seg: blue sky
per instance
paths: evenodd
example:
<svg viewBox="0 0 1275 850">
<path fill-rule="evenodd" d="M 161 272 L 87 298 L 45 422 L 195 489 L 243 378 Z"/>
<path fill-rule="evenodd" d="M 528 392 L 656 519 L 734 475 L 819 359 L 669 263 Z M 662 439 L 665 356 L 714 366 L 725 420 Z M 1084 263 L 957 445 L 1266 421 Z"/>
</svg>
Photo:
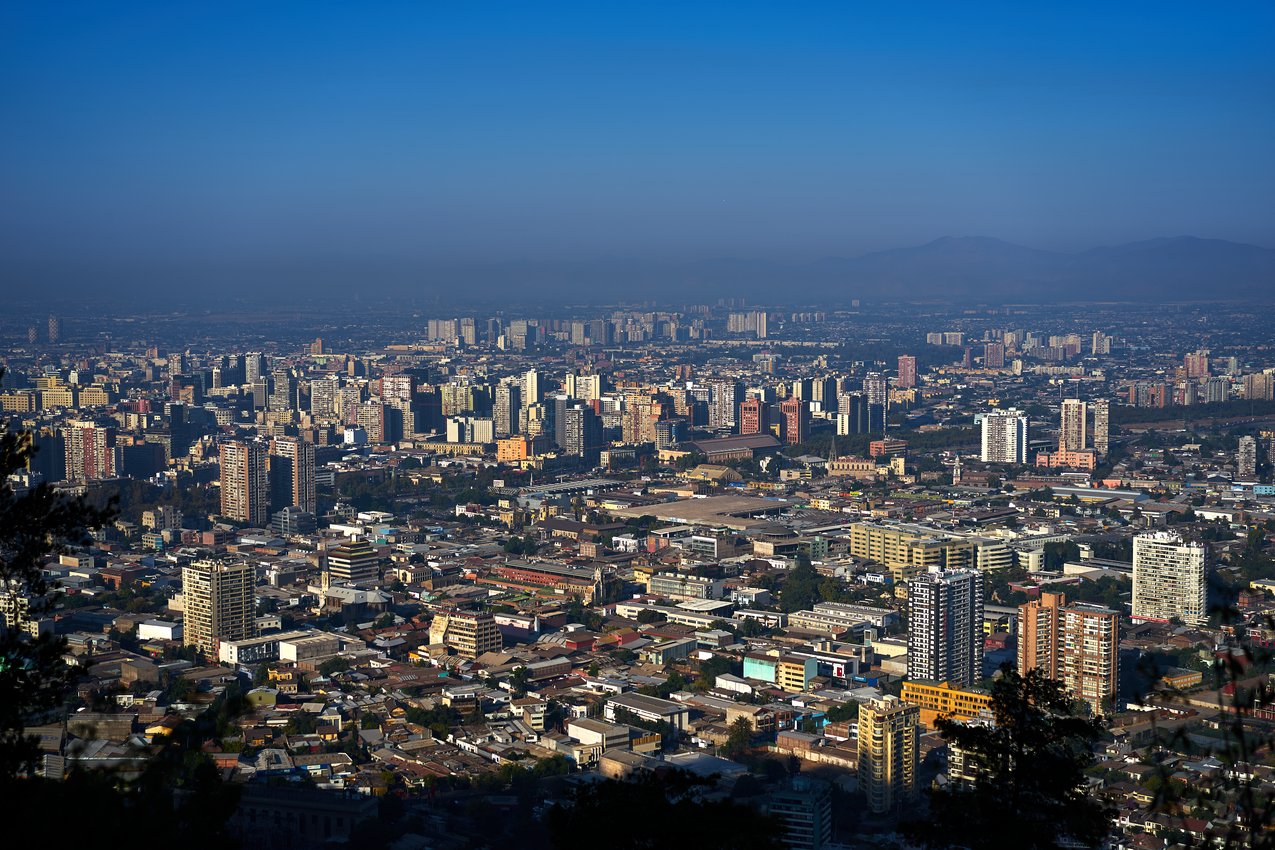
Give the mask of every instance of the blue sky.
<svg viewBox="0 0 1275 850">
<path fill-rule="evenodd" d="M 0 282 L 55 269 L 121 275 L 221 264 L 265 268 L 332 262 L 343 265 L 513 262 L 621 256 L 664 261 L 733 257 L 801 261 L 923 243 L 944 235 L 984 235 L 1063 252 L 1154 237 L 1190 234 L 1274 247 L 1275 4 L 695 3 L 21 3 L 0 5 Z"/>
</svg>

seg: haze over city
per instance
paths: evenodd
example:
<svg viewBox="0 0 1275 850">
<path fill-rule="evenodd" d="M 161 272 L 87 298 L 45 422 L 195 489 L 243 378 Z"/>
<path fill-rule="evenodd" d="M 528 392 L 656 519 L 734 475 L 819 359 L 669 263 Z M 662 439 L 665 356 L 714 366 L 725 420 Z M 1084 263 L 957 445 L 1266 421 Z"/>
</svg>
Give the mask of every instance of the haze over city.
<svg viewBox="0 0 1275 850">
<path fill-rule="evenodd" d="M 0 5 L 0 791 L 11 834 L 67 847 L 219 850 L 1153 850 L 1275 847 L 1275 124 L 1275 7 L 1269 3 L 9 3 Z"/>
<path fill-rule="evenodd" d="M 1236 262 L 1263 275 L 1271 269 L 1275 78 L 1268 48 L 1273 13 L 1269 4 L 1048 6 L 1013 4 L 420 4 L 292 7 L 268 4 L 14 4 L 3 9 L 0 104 L 4 116 L 0 280 L 11 289 L 50 285 L 70 294 L 109 285 L 134 291 L 339 292 L 353 286 L 447 296 L 450 281 L 515 288 L 530 279 L 543 296 L 626 289 L 645 278 L 684 293 L 699 280 L 729 283 L 729 274 L 695 264 L 730 259 L 768 286 L 805 281 L 804 263 L 922 245 L 943 237 L 986 237 L 1064 255 L 1150 239 L 1189 236 L 1267 248 Z"/>
</svg>

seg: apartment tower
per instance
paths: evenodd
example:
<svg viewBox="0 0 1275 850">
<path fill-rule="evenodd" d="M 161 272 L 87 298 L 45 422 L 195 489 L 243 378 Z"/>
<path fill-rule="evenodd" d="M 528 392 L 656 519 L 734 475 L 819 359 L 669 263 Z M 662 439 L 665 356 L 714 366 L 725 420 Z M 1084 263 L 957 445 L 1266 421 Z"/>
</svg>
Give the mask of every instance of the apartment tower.
<svg viewBox="0 0 1275 850">
<path fill-rule="evenodd" d="M 237 641 L 256 637 L 255 604 L 255 568 L 250 564 L 221 560 L 205 559 L 183 567 L 183 643 L 197 647 L 210 657 L 217 658 L 221 641 Z"/>
<path fill-rule="evenodd" d="M 875 813 L 901 811 L 905 805 L 913 803 L 918 799 L 918 748 L 920 708 L 891 696 L 885 696 L 864 703 L 860 706 L 858 722 L 858 775 L 860 789 L 865 793 L 870 809 Z"/>
<path fill-rule="evenodd" d="M 931 566 L 929 571 L 913 578 L 908 584 L 909 620 L 907 678 L 970 685 L 982 678 L 984 640 L 983 627 L 983 574 L 978 570 L 963 569 L 949 570 Z"/>
<path fill-rule="evenodd" d="M 1206 552 L 1204 544 L 1184 541 L 1179 535 L 1163 530 L 1136 536 L 1133 542 L 1133 569 L 1132 616 L 1134 620 L 1170 621 L 1176 618 L 1188 625 L 1202 626 L 1208 622 Z"/>
<path fill-rule="evenodd" d="M 265 526 L 269 519 L 270 491 L 266 446 L 260 443 L 245 443 L 232 442 L 221 445 L 221 516 L 254 526 Z"/>
</svg>

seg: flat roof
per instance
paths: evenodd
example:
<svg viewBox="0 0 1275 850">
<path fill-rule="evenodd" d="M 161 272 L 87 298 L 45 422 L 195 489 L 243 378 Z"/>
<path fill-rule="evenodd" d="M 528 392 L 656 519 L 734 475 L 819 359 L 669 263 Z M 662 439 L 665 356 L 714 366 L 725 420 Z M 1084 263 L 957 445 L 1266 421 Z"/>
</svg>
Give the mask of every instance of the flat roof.
<svg viewBox="0 0 1275 850">
<path fill-rule="evenodd" d="M 791 505 L 792 501 L 743 496 L 725 495 L 653 505 L 617 509 L 609 512 L 614 516 L 637 518 L 644 516 L 653 516 L 662 521 L 705 526 L 721 526 L 740 531 L 755 529 L 772 524 L 770 520 L 751 519 L 751 515 L 776 512 Z"/>
</svg>

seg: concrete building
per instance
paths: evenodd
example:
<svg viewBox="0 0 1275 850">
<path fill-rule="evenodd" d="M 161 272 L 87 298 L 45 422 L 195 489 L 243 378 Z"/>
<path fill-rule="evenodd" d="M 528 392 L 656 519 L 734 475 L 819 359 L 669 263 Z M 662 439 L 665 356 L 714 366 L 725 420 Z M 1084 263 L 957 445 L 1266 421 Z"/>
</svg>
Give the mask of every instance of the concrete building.
<svg viewBox="0 0 1275 850">
<path fill-rule="evenodd" d="M 1028 430 L 1028 416 L 1014 408 L 1006 410 L 994 410 L 984 415 L 982 422 L 982 462 L 1026 464 L 1027 460 Z"/>
<path fill-rule="evenodd" d="M 1103 399 L 1093 402 L 1094 424 L 1094 432 L 1093 449 L 1100 455 L 1106 455 L 1109 448 L 1109 423 L 1110 401 Z"/>
<path fill-rule="evenodd" d="M 1239 438 L 1237 456 L 1237 473 L 1240 478 L 1249 479 L 1256 477 L 1257 459 L 1257 444 L 1255 438 L 1251 436 L 1244 436 Z"/>
<path fill-rule="evenodd" d="M 907 355 L 901 355 L 898 359 L 898 374 L 897 387 L 900 389 L 908 389 L 916 386 L 916 357 Z"/>
<path fill-rule="evenodd" d="M 1059 448 L 1061 452 L 1080 452 L 1086 449 L 1087 439 L 1086 431 L 1087 419 L 1087 407 L 1084 401 L 1077 399 L 1065 399 L 1062 404 L 1061 411 L 1061 426 Z"/>
<path fill-rule="evenodd" d="M 330 579 L 333 584 L 351 584 L 374 581 L 378 578 L 378 569 L 379 557 L 370 544 L 365 541 L 350 541 L 327 550 L 327 560 Z"/>
<path fill-rule="evenodd" d="M 1061 612 L 1065 602 L 1065 593 L 1041 593 L 1040 598 L 1018 607 L 1018 633 L 1017 664 L 1019 673 L 1025 675 L 1030 669 L 1041 669 L 1048 678 L 1058 678 L 1061 664 L 1060 650 L 1061 622 Z"/>
<path fill-rule="evenodd" d="M 298 507 L 312 515 L 316 509 L 316 457 L 314 444 L 295 437 L 281 437 L 272 440 L 268 459 L 272 496 L 272 513 L 290 506 Z"/>
<path fill-rule="evenodd" d="M 488 652 L 498 652 L 504 643 L 492 613 L 447 610 L 437 612 L 431 622 L 429 632 L 430 643 L 444 645 L 453 650 L 459 655 L 469 658 L 476 658 Z"/>
<path fill-rule="evenodd" d="M 1158 531 L 1134 537 L 1132 615 L 1135 621 L 1169 621 L 1175 618 L 1188 625 L 1206 625 L 1208 616 L 1207 601 L 1206 551 L 1204 544 L 1186 542 L 1178 535 L 1170 532 Z"/>
<path fill-rule="evenodd" d="M 924 679 L 969 685 L 982 678 L 983 644 L 983 574 L 977 570 L 946 570 L 932 568 L 908 582 L 909 622 L 907 674 L 909 679 Z"/>
<path fill-rule="evenodd" d="M 270 498 L 270 486 L 267 462 L 267 447 L 261 443 L 230 442 L 221 445 L 221 484 L 220 488 L 221 512 L 223 517 L 256 526 L 265 526 L 269 520 Z"/>
<path fill-rule="evenodd" d="M 1074 699 L 1086 702 L 1093 713 L 1108 713 L 1103 702 L 1116 699 L 1119 682 L 1119 613 L 1100 606 L 1077 603 L 1070 606 L 1062 612 L 1061 643 L 1061 673 L 1065 688 Z"/>
<path fill-rule="evenodd" d="M 831 843 L 832 833 L 832 786 L 828 781 L 797 775 L 786 781 L 782 787 L 771 793 L 768 812 L 782 822 L 784 831 L 782 838 L 786 846 L 795 850 L 820 850 Z"/>
<path fill-rule="evenodd" d="M 220 560 L 205 559 L 183 567 L 184 644 L 196 646 L 211 657 L 218 658 L 221 641 L 241 641 L 256 636 L 255 611 L 255 569 L 251 564 Z"/>
<path fill-rule="evenodd" d="M 891 696 L 886 696 L 860 705 L 858 724 L 858 739 L 859 755 L 858 768 L 859 786 L 866 796 L 869 808 L 875 813 L 902 811 L 905 806 L 916 801 L 918 796 L 918 768 L 919 708 Z"/>
</svg>

